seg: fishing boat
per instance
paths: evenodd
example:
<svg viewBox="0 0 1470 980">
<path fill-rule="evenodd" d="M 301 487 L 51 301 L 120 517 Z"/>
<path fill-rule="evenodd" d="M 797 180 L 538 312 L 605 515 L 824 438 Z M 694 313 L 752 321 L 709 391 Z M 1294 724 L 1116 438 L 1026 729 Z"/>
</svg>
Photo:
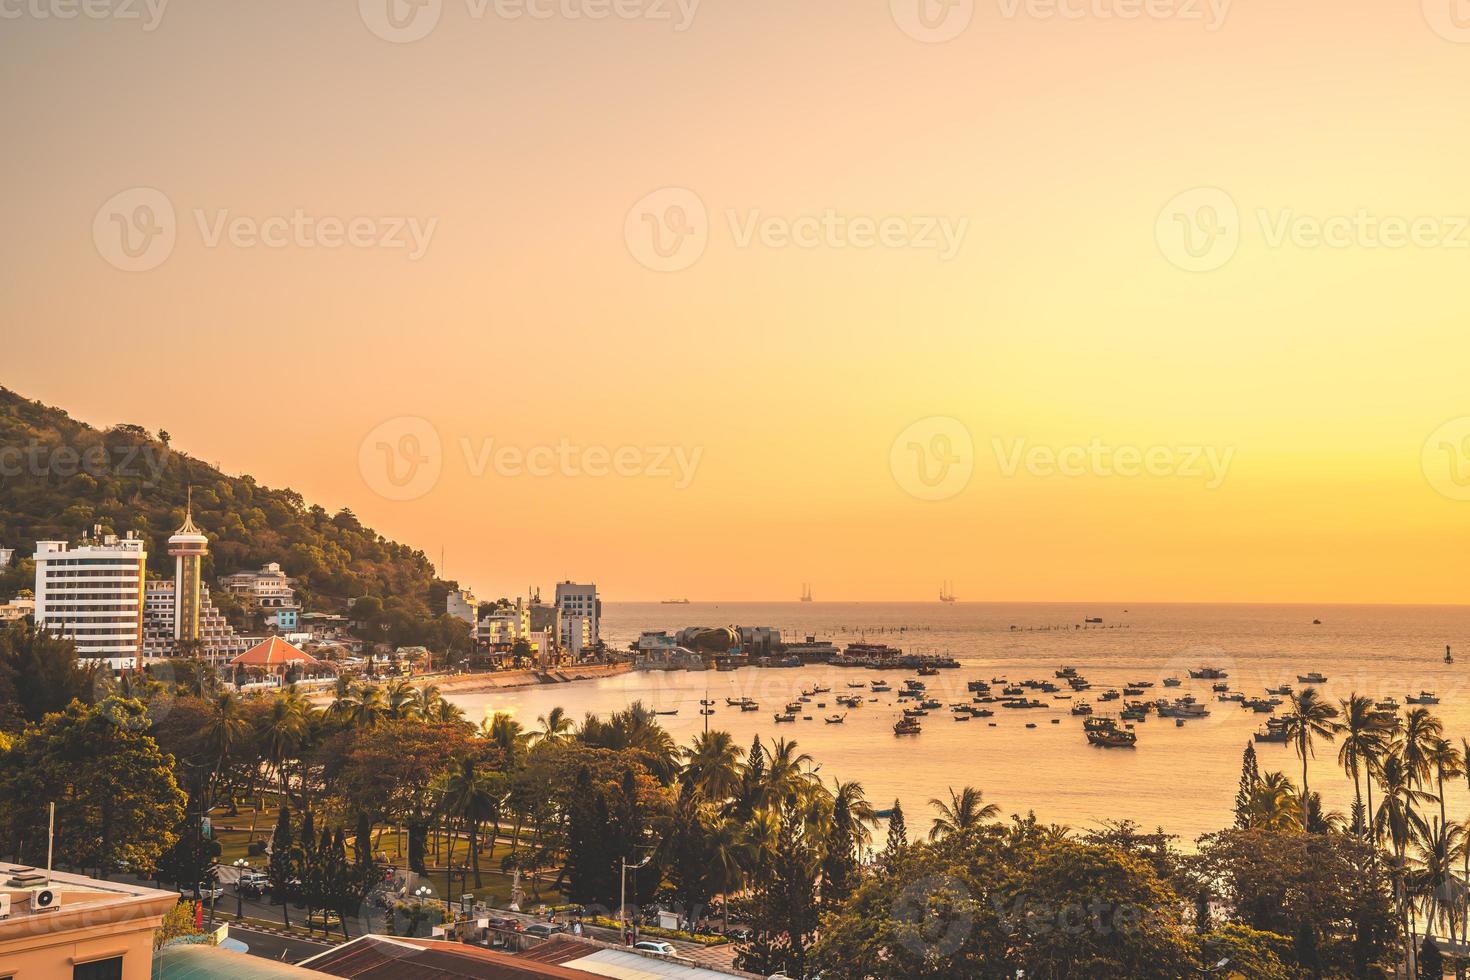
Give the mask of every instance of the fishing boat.
<svg viewBox="0 0 1470 980">
<path fill-rule="evenodd" d="M 1026 723 L 1025 727 L 1029 729 L 1034 729 L 1038 726 L 1034 723 Z"/>
<path fill-rule="evenodd" d="M 846 686 L 850 689 L 865 689 L 868 685 L 864 682 L 849 682 Z"/>
<path fill-rule="evenodd" d="M 994 712 L 989 709 L 978 709 L 972 708 L 970 711 L 971 716 L 974 717 L 988 718 L 994 716 Z"/>
<path fill-rule="evenodd" d="M 1217 693 L 1221 693 L 1229 691 L 1229 684 L 1226 682 L 1219 682 L 1212 685 L 1212 690 Z"/>
<path fill-rule="evenodd" d="M 676 716 L 678 713 L 678 709 L 673 709 L 669 710 L 656 710 L 652 713 L 657 716 Z"/>
<path fill-rule="evenodd" d="M 1298 683 L 1307 684 L 1317 684 L 1326 683 L 1329 678 L 1317 672 L 1312 672 L 1304 675 L 1298 675 Z"/>
<path fill-rule="evenodd" d="M 939 668 L 932 666 L 922 666 L 918 668 L 917 673 L 921 676 L 938 676 L 939 672 Z"/>
<path fill-rule="evenodd" d="M 1155 686 L 1153 681 L 1134 681 L 1129 683 L 1129 687 L 1150 688 Z"/>
<path fill-rule="evenodd" d="M 800 712 L 804 708 L 801 702 L 790 702 L 785 707 L 785 712 L 793 714 Z"/>
<path fill-rule="evenodd" d="M 973 693 L 988 693 L 992 686 L 981 680 L 972 680 L 967 683 L 967 690 Z"/>
<path fill-rule="evenodd" d="M 920 704 L 920 707 L 929 710 L 935 710 L 942 707 L 942 702 L 936 699 L 924 699 Z"/>
<path fill-rule="evenodd" d="M 1089 743 L 1094 746 L 1106 748 L 1131 748 L 1136 746 L 1137 737 L 1134 732 L 1114 726 L 1100 728 L 1094 728 L 1087 731 L 1086 736 Z"/>
<path fill-rule="evenodd" d="M 796 720 L 796 715 L 788 712 L 789 713 L 779 713 L 774 715 L 774 723 L 794 723 Z"/>
<path fill-rule="evenodd" d="M 1220 668 L 1208 666 L 1204 666 L 1197 669 L 1192 669 L 1188 671 L 1189 675 L 1191 679 L 1201 679 L 1216 680 L 1223 679 L 1228 677 L 1228 673 Z"/>
<path fill-rule="evenodd" d="M 1292 686 L 1288 684 L 1282 684 L 1275 688 L 1267 688 L 1265 693 L 1269 695 L 1286 696 L 1290 696 L 1293 692 Z"/>
<path fill-rule="evenodd" d="M 1207 717 L 1211 712 L 1201 703 L 1185 701 L 1181 699 L 1171 703 L 1165 702 L 1160 702 L 1157 707 L 1158 714 L 1162 717 L 1189 718 L 1200 718 Z"/>
<path fill-rule="evenodd" d="M 1131 686 L 1126 686 L 1123 690 L 1123 694 L 1127 696 L 1141 696 L 1144 692 L 1142 688 Z"/>
<path fill-rule="evenodd" d="M 1439 698 L 1431 692 L 1422 691 L 1418 696 L 1406 696 L 1405 703 L 1420 705 L 1436 705 L 1440 703 Z"/>
<path fill-rule="evenodd" d="M 967 712 L 960 713 L 956 713 L 952 716 L 954 721 L 963 722 L 970 720 L 972 716 Z"/>
<path fill-rule="evenodd" d="M 1075 716 L 1084 716 L 1091 715 L 1093 711 L 1092 706 L 1086 702 L 1078 702 L 1071 707 L 1071 714 Z"/>
<path fill-rule="evenodd" d="M 892 689 L 891 685 L 883 681 L 876 681 L 871 684 L 871 690 L 876 693 L 890 692 Z"/>
<path fill-rule="evenodd" d="M 929 713 L 926 709 L 920 708 L 905 708 L 903 711 L 903 715 L 907 718 L 916 718 L 925 716 Z"/>
<path fill-rule="evenodd" d="M 1264 743 L 1279 743 L 1284 744 L 1290 741 L 1290 734 L 1287 727 L 1289 723 L 1286 719 L 1271 718 L 1267 722 L 1266 727 L 1254 734 L 1254 741 Z"/>
<path fill-rule="evenodd" d="M 1099 699 L 1102 701 L 1110 701 L 1117 700 L 1122 696 L 1117 690 L 1109 690 L 1102 694 Z"/>
<path fill-rule="evenodd" d="M 754 712 L 760 710 L 760 705 L 754 701 L 740 704 L 740 708 L 742 712 Z"/>
<path fill-rule="evenodd" d="M 1063 666 L 1055 672 L 1054 676 L 1059 679 L 1070 679 L 1078 677 L 1078 672 L 1076 668 L 1071 666 Z"/>
<path fill-rule="evenodd" d="M 1182 685 L 1182 680 L 1177 677 L 1167 677 L 1163 679 L 1163 685 L 1166 687 L 1178 687 Z"/>
<path fill-rule="evenodd" d="M 896 723 L 893 727 L 894 734 L 900 736 L 918 734 L 922 731 L 920 723 L 916 719 L 910 718 L 904 718 Z"/>
<path fill-rule="evenodd" d="M 826 724 L 842 724 L 845 719 L 845 714 L 843 715 L 835 715 L 827 716 L 824 720 Z"/>
</svg>

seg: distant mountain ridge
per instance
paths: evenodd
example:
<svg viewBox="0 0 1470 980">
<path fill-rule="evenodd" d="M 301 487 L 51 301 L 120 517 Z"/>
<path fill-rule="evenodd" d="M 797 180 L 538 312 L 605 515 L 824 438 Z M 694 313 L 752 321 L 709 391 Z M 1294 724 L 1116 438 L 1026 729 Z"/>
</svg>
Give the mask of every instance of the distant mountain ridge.
<svg viewBox="0 0 1470 980">
<path fill-rule="evenodd" d="M 37 540 L 74 540 L 97 524 L 114 533 L 137 531 L 147 542 L 149 571 L 170 578 L 174 567 L 166 552 L 167 537 L 183 522 L 187 489 L 192 483 L 194 520 L 210 536 L 210 555 L 204 569 L 206 579 L 276 561 L 298 581 L 299 595 L 307 609 L 342 610 L 351 599 L 366 595 L 397 598 L 406 613 L 427 618 L 443 612 L 444 597 L 452 584 L 436 580 L 432 564 L 423 552 L 390 540 L 361 524 L 349 509 L 333 512 L 306 502 L 296 491 L 263 487 L 248 476 L 230 477 L 207 463 L 170 449 L 166 432 L 151 434 L 140 426 L 123 424 L 100 430 L 71 418 L 65 411 L 33 401 L 0 386 L 0 546 L 17 550 L 12 567 L 0 573 L 0 597 L 20 586 Z"/>
</svg>

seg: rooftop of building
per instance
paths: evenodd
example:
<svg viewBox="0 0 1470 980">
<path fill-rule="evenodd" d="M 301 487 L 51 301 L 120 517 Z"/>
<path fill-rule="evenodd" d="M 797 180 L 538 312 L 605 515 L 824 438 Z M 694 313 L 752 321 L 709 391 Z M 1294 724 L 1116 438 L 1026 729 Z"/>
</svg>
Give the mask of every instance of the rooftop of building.
<svg viewBox="0 0 1470 980">
<path fill-rule="evenodd" d="M 97 925 L 162 915 L 178 904 L 178 893 L 60 872 L 52 872 L 48 879 L 45 870 L 0 862 L 0 893 L 10 897 L 10 917 L 0 920 L 0 954 L 8 943 L 41 934 L 48 934 Z M 49 892 L 49 901 L 42 907 L 43 892 Z"/>
<path fill-rule="evenodd" d="M 324 975 L 316 971 L 262 957 L 206 945 L 174 945 L 159 951 L 155 956 L 153 976 L 154 980 L 275 980 L 281 978 L 319 978 Z"/>
<path fill-rule="evenodd" d="M 453 942 L 372 935 L 359 938 L 304 961 L 301 966 L 332 976 L 357 978 L 361 980 L 515 980 L 591 980 L 598 975 L 563 966 Z"/>
</svg>

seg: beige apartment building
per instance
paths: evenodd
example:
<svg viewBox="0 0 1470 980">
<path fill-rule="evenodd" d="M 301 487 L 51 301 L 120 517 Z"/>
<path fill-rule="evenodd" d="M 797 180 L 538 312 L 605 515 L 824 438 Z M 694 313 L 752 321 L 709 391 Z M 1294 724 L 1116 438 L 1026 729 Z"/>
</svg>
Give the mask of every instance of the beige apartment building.
<svg viewBox="0 0 1470 980">
<path fill-rule="evenodd" d="M 150 980 L 154 932 L 167 912 L 179 902 L 177 893 L 53 872 L 48 885 L 44 870 L 0 863 L 0 910 L 8 909 L 8 916 L 0 919 L 0 980 Z"/>
</svg>

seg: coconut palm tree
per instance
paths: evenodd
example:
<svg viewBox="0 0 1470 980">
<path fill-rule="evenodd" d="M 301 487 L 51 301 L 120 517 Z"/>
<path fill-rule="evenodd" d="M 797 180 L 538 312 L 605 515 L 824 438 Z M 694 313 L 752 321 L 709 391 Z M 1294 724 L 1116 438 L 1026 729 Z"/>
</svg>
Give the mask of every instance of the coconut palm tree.
<svg viewBox="0 0 1470 980">
<path fill-rule="evenodd" d="M 210 704 L 210 710 L 202 732 L 212 766 L 209 782 L 211 801 L 215 798 L 220 780 L 232 760 L 245 749 L 250 731 L 250 722 L 244 717 L 238 696 L 227 690 L 215 694 Z"/>
<path fill-rule="evenodd" d="M 1427 755 L 1427 761 L 1436 779 L 1436 790 L 1440 806 L 1440 826 L 1445 828 L 1449 825 L 1447 817 L 1444 787 L 1447 779 L 1457 779 L 1464 773 L 1465 759 L 1460 750 L 1445 738 L 1436 738 L 1431 741 Z"/>
<path fill-rule="evenodd" d="M 480 735 L 501 749 L 504 760 L 504 765 L 507 769 L 511 768 L 523 749 L 527 738 L 520 724 L 509 714 L 497 711 L 493 716 L 481 723 Z"/>
<path fill-rule="evenodd" d="M 505 800 L 508 781 L 506 775 L 480 769 L 469 756 L 458 760 L 451 770 L 444 788 L 443 808 L 446 813 L 462 822 L 467 832 L 472 866 L 476 889 L 483 887 L 479 861 L 480 853 L 479 830 L 484 823 L 496 819 Z"/>
<path fill-rule="evenodd" d="M 1429 802 L 1433 796 L 1416 788 L 1416 780 L 1398 745 L 1396 750 L 1382 760 L 1379 776 L 1383 797 L 1375 822 L 1379 841 L 1389 843 L 1393 850 L 1389 868 L 1400 918 L 1400 924 L 1405 940 L 1405 957 L 1412 977 L 1416 954 L 1410 913 L 1407 848 L 1417 835 L 1421 837 L 1429 830 L 1415 809 L 1415 805 Z"/>
<path fill-rule="evenodd" d="M 560 706 L 555 706 L 545 715 L 539 716 L 537 720 L 541 727 L 539 731 L 532 733 L 532 738 L 539 743 L 552 744 L 557 744 L 568 739 L 574 727 L 572 720 Z"/>
<path fill-rule="evenodd" d="M 723 914 L 725 932 L 729 931 L 729 907 L 732 895 L 744 886 L 745 868 L 750 861 L 750 843 L 738 821 L 723 817 L 715 817 L 708 826 L 706 843 L 709 855 L 708 878 L 712 892 L 722 896 Z"/>
<path fill-rule="evenodd" d="M 357 727 L 367 729 L 375 728 L 388 717 L 387 706 L 384 701 L 381 687 L 373 685 L 360 689 L 357 693 L 352 710 L 353 724 Z"/>
<path fill-rule="evenodd" d="M 680 779 L 704 802 L 721 804 L 733 798 L 740 788 L 740 761 L 743 753 L 728 732 L 714 731 L 698 734 L 690 746 L 680 751 L 685 763 Z"/>
<path fill-rule="evenodd" d="M 878 823 L 877 811 L 867 799 L 862 784 L 858 782 L 834 780 L 834 787 L 832 791 L 833 813 L 848 813 L 849 826 L 837 830 L 846 830 L 856 845 L 861 848 L 870 845 L 872 837 L 870 828 Z"/>
<path fill-rule="evenodd" d="M 1372 807 L 1372 781 L 1371 770 L 1385 749 L 1386 743 L 1384 727 L 1375 715 L 1374 703 L 1371 698 L 1354 693 L 1339 702 L 1342 717 L 1341 730 L 1343 736 L 1338 755 L 1338 764 L 1353 778 L 1355 794 L 1354 820 L 1362 816 L 1361 825 L 1354 828 L 1356 833 L 1367 835 Z M 1365 769 L 1370 770 L 1367 803 L 1364 807 L 1361 775 Z"/>
<path fill-rule="evenodd" d="M 1316 687 L 1307 687 L 1291 696 L 1292 714 L 1286 717 L 1286 731 L 1302 761 L 1302 780 L 1300 797 L 1305 802 L 1309 800 L 1308 773 L 1308 759 L 1315 755 L 1314 744 L 1315 740 L 1333 741 L 1341 725 L 1335 721 L 1339 709 L 1322 699 Z M 1303 827 L 1309 821 L 1303 819 Z"/>
<path fill-rule="evenodd" d="M 352 678 L 346 675 L 339 675 L 334 683 L 333 692 L 333 700 L 329 705 L 326 712 L 327 717 L 334 720 L 347 720 L 353 717 L 358 703 L 357 698 L 357 686 Z"/>
<path fill-rule="evenodd" d="M 1300 831 L 1304 825 L 1302 801 L 1298 790 L 1284 774 L 1278 771 L 1263 774 L 1251 793 L 1247 808 L 1250 828 L 1281 832 Z"/>
<path fill-rule="evenodd" d="M 272 699 L 266 712 L 261 716 L 255 734 L 261 757 L 275 774 L 281 796 L 285 798 L 288 788 L 286 771 L 288 762 L 297 756 L 305 742 L 307 734 L 307 722 L 298 705 L 286 694 L 282 693 Z"/>
<path fill-rule="evenodd" d="M 406 679 L 399 678 L 389 682 L 383 693 L 387 717 L 396 720 L 413 720 L 421 717 L 421 703 L 419 691 Z"/>
<path fill-rule="evenodd" d="M 798 751 L 797 741 L 777 737 L 772 743 L 766 754 L 765 801 L 770 802 L 779 802 L 789 795 L 803 790 L 807 775 L 806 768 L 814 761 L 808 753 Z"/>
<path fill-rule="evenodd" d="M 934 820 L 928 836 L 931 841 L 975 827 L 999 815 L 1000 809 L 994 804 L 984 804 L 981 790 L 966 785 L 958 794 L 952 787 L 949 791 L 949 799 L 947 803 L 936 798 L 929 801 L 931 807 L 937 810 L 939 814 Z"/>
<path fill-rule="evenodd" d="M 1408 860 L 1408 888 L 1410 896 L 1425 901 L 1426 926 L 1431 930 L 1437 922 L 1444 924 L 1450 937 L 1455 935 L 1458 903 L 1464 892 L 1464 884 L 1454 876 L 1454 866 L 1466 851 L 1464 829 L 1458 825 L 1446 825 L 1435 820 L 1429 826 L 1413 831 L 1413 842 L 1417 855 Z"/>
</svg>

